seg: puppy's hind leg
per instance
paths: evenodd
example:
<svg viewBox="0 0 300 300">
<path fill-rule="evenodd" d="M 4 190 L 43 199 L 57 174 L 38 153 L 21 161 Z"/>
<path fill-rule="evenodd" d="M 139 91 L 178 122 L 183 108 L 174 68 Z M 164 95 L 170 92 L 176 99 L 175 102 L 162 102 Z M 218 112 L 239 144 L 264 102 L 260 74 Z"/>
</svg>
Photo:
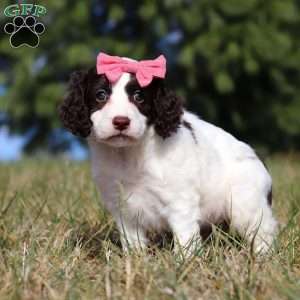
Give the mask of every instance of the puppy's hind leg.
<svg viewBox="0 0 300 300">
<path fill-rule="evenodd" d="M 251 179 L 246 177 L 247 180 L 241 182 L 242 178 L 232 185 L 231 190 L 231 196 L 228 202 L 228 215 L 231 221 L 231 225 L 238 231 L 241 236 L 246 238 L 249 244 L 253 244 L 255 253 L 261 254 L 265 253 L 270 249 L 277 232 L 277 223 L 272 213 L 270 197 L 271 195 L 271 181 L 270 176 L 253 176 Z"/>
</svg>

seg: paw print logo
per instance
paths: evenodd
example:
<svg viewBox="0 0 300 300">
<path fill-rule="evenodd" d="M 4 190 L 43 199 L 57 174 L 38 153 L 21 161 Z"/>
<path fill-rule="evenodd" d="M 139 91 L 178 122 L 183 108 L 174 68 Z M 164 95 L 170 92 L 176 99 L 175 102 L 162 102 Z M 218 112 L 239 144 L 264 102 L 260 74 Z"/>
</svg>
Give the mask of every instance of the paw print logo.
<svg viewBox="0 0 300 300">
<path fill-rule="evenodd" d="M 21 16 L 16 16 L 11 23 L 7 23 L 4 28 L 5 33 L 10 34 L 10 43 L 13 48 L 17 48 L 25 45 L 34 48 L 38 47 L 40 39 L 39 35 L 41 35 L 45 30 L 45 26 L 41 23 L 36 21 L 36 19 L 32 16 L 27 16 L 25 19 Z"/>
</svg>

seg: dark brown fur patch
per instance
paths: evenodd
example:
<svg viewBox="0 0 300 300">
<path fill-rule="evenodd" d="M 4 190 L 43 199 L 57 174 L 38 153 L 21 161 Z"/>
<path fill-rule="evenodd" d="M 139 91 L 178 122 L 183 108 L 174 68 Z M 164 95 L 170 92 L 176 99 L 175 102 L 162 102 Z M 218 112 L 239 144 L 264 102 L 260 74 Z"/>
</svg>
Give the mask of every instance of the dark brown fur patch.
<svg viewBox="0 0 300 300">
<path fill-rule="evenodd" d="M 198 142 L 193 128 L 191 124 L 187 121 L 183 120 L 183 126 L 189 130 L 194 140 L 195 144 L 198 144 Z"/>
<path fill-rule="evenodd" d="M 212 232 L 212 224 L 205 222 L 201 223 L 199 223 L 200 229 L 200 234 L 202 239 L 205 240 L 209 238 L 211 236 Z M 221 229 L 223 231 L 227 233 L 229 232 L 229 222 L 225 220 L 224 220 L 219 223 L 215 224 L 214 225 Z"/>
<path fill-rule="evenodd" d="M 140 87 L 135 77 L 132 77 L 126 88 L 128 94 L 130 99 L 134 90 L 138 89 L 141 90 L 144 101 L 141 103 L 135 103 L 140 112 L 146 116 L 148 120 L 148 125 L 153 125 L 155 130 L 158 135 L 165 139 L 175 133 L 180 126 L 181 121 L 181 117 L 183 113 L 182 103 L 182 99 L 175 95 L 175 93 L 166 87 L 164 80 L 158 78 L 154 78 L 150 85 L 144 88 Z"/>
<path fill-rule="evenodd" d="M 272 196 L 273 198 L 272 191 L 272 187 L 269 192 L 267 197 L 268 205 L 271 206 L 272 206 Z"/>
<path fill-rule="evenodd" d="M 110 85 L 105 76 L 96 74 L 96 70 L 93 68 L 88 71 L 77 71 L 71 74 L 71 76 L 68 87 L 68 93 L 59 107 L 59 115 L 64 127 L 70 131 L 75 135 L 83 137 L 86 137 L 90 134 L 92 125 L 90 118 L 91 113 L 103 107 L 103 104 L 98 103 L 96 100 L 96 90 L 104 88 L 109 91 Z"/>
</svg>

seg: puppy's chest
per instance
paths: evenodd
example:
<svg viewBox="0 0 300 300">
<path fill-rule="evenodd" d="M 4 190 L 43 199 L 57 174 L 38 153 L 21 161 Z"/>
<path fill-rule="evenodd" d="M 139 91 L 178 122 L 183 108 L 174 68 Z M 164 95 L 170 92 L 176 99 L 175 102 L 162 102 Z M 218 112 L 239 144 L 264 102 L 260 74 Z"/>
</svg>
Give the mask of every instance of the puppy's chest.
<svg viewBox="0 0 300 300">
<path fill-rule="evenodd" d="M 163 175 L 160 166 L 152 163 L 153 164 L 143 164 L 119 165 L 116 169 L 110 168 L 100 168 L 97 178 L 95 178 L 102 194 L 103 201 L 108 209 L 113 213 L 117 211 L 122 207 L 126 210 L 126 214 L 139 218 L 146 226 L 157 227 L 161 227 L 162 225 L 166 208 L 167 208 L 169 200 L 166 191 L 170 190 L 168 187 L 168 183 L 163 179 Z"/>
</svg>

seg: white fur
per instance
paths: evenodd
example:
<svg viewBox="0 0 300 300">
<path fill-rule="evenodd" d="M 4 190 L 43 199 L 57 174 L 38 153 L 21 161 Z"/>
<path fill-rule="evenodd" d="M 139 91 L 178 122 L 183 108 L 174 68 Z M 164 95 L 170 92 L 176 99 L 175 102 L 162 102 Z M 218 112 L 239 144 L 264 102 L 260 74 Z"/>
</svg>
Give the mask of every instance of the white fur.
<svg viewBox="0 0 300 300">
<path fill-rule="evenodd" d="M 230 221 L 232 226 L 251 242 L 255 236 L 254 245 L 256 251 L 266 251 L 272 242 L 276 231 L 276 222 L 273 217 L 271 209 L 267 202 L 267 196 L 271 188 L 271 178 L 264 166 L 250 147 L 223 130 L 198 118 L 193 114 L 185 111 L 182 119 L 190 123 L 193 129 L 194 137 L 188 128 L 181 126 L 175 134 L 164 140 L 155 133 L 153 128 L 146 127 L 146 119 L 128 99 L 124 88 L 129 79 L 129 75 L 124 73 L 113 89 L 110 101 L 103 109 L 92 114 L 91 119 L 94 125 L 92 134 L 88 139 L 91 152 L 93 177 L 100 192 L 104 203 L 115 219 L 121 233 L 123 246 L 142 247 L 147 244 L 146 231 L 152 229 L 159 231 L 170 228 L 183 248 L 193 239 L 199 237 L 199 223 L 217 223 L 225 219 Z M 104 139 L 116 133 L 111 123 L 113 117 L 118 115 L 127 116 L 132 120 L 126 133 L 134 139 L 119 138 L 108 143 Z"/>
</svg>

